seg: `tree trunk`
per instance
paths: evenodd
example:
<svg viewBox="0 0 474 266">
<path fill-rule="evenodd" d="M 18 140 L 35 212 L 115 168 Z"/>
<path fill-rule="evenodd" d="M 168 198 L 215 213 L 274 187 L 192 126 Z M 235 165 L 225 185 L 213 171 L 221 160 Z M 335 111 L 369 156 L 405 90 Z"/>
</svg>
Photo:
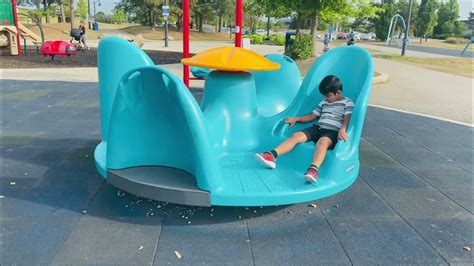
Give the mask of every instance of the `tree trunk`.
<svg viewBox="0 0 474 266">
<path fill-rule="evenodd" d="M 271 36 L 270 35 L 270 17 L 267 17 L 267 37 Z"/>
<path fill-rule="evenodd" d="M 301 31 L 300 33 L 301 29 L 300 18 L 299 13 L 296 18 L 296 32 L 295 30 L 296 39 L 298 40 L 300 39 Z"/>
<path fill-rule="evenodd" d="M 199 16 L 199 32 L 203 32 L 203 16 L 201 13 Z"/>
<path fill-rule="evenodd" d="M 311 28 L 310 33 L 312 41 L 312 50 L 311 54 L 313 58 L 314 57 L 316 56 L 317 40 L 317 35 L 316 33 L 319 22 L 319 14 L 314 12 L 313 17 L 311 20 Z"/>
<path fill-rule="evenodd" d="M 74 1 L 72 0 L 70 0 L 70 9 L 69 7 L 70 13 L 70 24 L 71 32 L 74 27 L 74 5 L 73 7 Z"/>
<path fill-rule="evenodd" d="M 64 2 L 60 1 L 60 10 L 61 22 L 64 23 L 65 23 L 65 19 L 64 8 L 63 3 Z"/>
<path fill-rule="evenodd" d="M 151 8 L 149 8 L 150 24 L 151 30 L 154 31 L 155 29 L 155 25 L 154 16 L 153 12 Z"/>
<path fill-rule="evenodd" d="M 49 23 L 49 15 L 47 11 L 48 7 L 47 0 L 43 0 L 43 9 L 45 13 L 46 24 L 47 23 Z"/>
<path fill-rule="evenodd" d="M 222 20 L 222 16 L 219 16 L 218 24 L 219 24 L 218 28 L 218 32 L 221 32 Z"/>
</svg>

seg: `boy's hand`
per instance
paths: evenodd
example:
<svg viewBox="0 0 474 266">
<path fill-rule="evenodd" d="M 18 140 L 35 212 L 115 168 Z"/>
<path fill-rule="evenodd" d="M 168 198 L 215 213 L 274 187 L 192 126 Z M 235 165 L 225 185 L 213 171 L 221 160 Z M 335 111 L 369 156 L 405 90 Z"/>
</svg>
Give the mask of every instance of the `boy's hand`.
<svg viewBox="0 0 474 266">
<path fill-rule="evenodd" d="M 291 124 L 289 126 L 289 127 L 293 127 L 294 125 L 298 120 L 298 118 L 296 117 L 290 117 L 286 119 L 285 118 L 285 123 Z"/>
<path fill-rule="evenodd" d="M 346 130 L 341 128 L 338 133 L 338 139 L 345 141 L 347 141 L 348 137 L 347 138 Z"/>
</svg>

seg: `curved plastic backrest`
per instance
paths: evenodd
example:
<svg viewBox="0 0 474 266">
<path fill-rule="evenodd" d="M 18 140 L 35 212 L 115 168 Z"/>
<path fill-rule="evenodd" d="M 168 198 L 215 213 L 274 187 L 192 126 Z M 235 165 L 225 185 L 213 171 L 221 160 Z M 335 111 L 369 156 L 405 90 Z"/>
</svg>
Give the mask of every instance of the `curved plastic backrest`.
<svg viewBox="0 0 474 266">
<path fill-rule="evenodd" d="M 319 91 L 318 87 L 322 79 L 328 75 L 334 75 L 338 77 L 342 80 L 344 96 L 351 98 L 355 103 L 348 130 L 351 135 L 352 143 L 357 145 L 359 142 L 365 115 L 368 99 L 371 89 L 373 74 L 373 66 L 370 54 L 364 49 L 353 46 L 345 46 L 333 49 L 321 56 L 311 68 L 308 72 L 304 79 L 298 94 L 295 98 L 295 101 L 287 108 L 288 115 L 301 115 L 310 113 L 314 108 L 323 98 Z"/>
<path fill-rule="evenodd" d="M 212 70 L 212 69 L 200 67 L 196 67 L 192 66 L 190 68 L 191 73 L 197 78 L 205 78 Z"/>
<path fill-rule="evenodd" d="M 281 112 L 286 109 L 293 100 L 299 90 L 302 80 L 300 71 L 295 62 L 287 56 L 278 54 L 270 54 L 265 56 L 266 57 L 273 62 L 279 63 L 282 67 L 278 70 L 272 71 L 257 71 L 251 72 L 255 79 L 256 86 L 258 111 L 264 116 L 272 116 Z"/>
<path fill-rule="evenodd" d="M 114 97 L 116 94 L 118 84 L 124 74 L 133 69 L 144 66 L 154 65 L 153 62 L 145 52 L 129 42 L 123 39 L 116 37 L 106 37 L 99 42 L 98 55 L 98 63 L 99 85 L 100 97 L 101 119 L 102 138 L 105 142 L 108 138 L 108 130 L 110 114 Z"/>
<path fill-rule="evenodd" d="M 120 169 L 137 166 L 166 166 L 180 169 L 195 175 L 198 186 L 202 189 L 207 190 L 215 189 L 221 184 L 216 155 L 210 143 L 208 133 L 204 123 L 201 109 L 190 92 L 179 79 L 169 72 L 156 66 L 149 66 L 133 70 L 124 75 L 119 85 L 111 111 L 109 133 L 107 145 L 107 169 Z"/>
</svg>

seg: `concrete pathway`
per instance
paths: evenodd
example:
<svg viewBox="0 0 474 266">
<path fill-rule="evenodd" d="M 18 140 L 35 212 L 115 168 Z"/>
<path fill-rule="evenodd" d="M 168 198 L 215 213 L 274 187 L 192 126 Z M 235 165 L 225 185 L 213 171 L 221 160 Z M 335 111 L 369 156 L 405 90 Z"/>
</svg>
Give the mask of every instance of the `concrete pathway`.
<svg viewBox="0 0 474 266">
<path fill-rule="evenodd" d="M 374 85 L 369 103 L 375 105 L 384 106 L 439 117 L 471 124 L 473 123 L 473 79 L 465 77 L 423 68 L 408 64 L 397 62 L 390 60 L 374 58 L 375 71 L 386 72 L 389 76 L 389 81 L 385 83 Z"/>
</svg>

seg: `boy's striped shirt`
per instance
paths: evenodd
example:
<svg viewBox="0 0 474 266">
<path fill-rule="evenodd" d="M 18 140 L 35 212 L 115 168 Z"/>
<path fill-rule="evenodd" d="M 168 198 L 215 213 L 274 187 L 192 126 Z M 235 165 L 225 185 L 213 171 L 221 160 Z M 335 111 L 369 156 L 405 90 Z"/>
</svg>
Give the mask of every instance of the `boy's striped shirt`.
<svg viewBox="0 0 474 266">
<path fill-rule="evenodd" d="M 338 131 L 342 126 L 344 119 L 344 115 L 351 114 L 354 106 L 354 102 L 350 98 L 344 97 L 343 99 L 330 103 L 325 100 L 321 101 L 318 105 L 313 111 L 313 113 L 320 117 L 318 124 L 321 127 L 326 129 Z"/>
</svg>

